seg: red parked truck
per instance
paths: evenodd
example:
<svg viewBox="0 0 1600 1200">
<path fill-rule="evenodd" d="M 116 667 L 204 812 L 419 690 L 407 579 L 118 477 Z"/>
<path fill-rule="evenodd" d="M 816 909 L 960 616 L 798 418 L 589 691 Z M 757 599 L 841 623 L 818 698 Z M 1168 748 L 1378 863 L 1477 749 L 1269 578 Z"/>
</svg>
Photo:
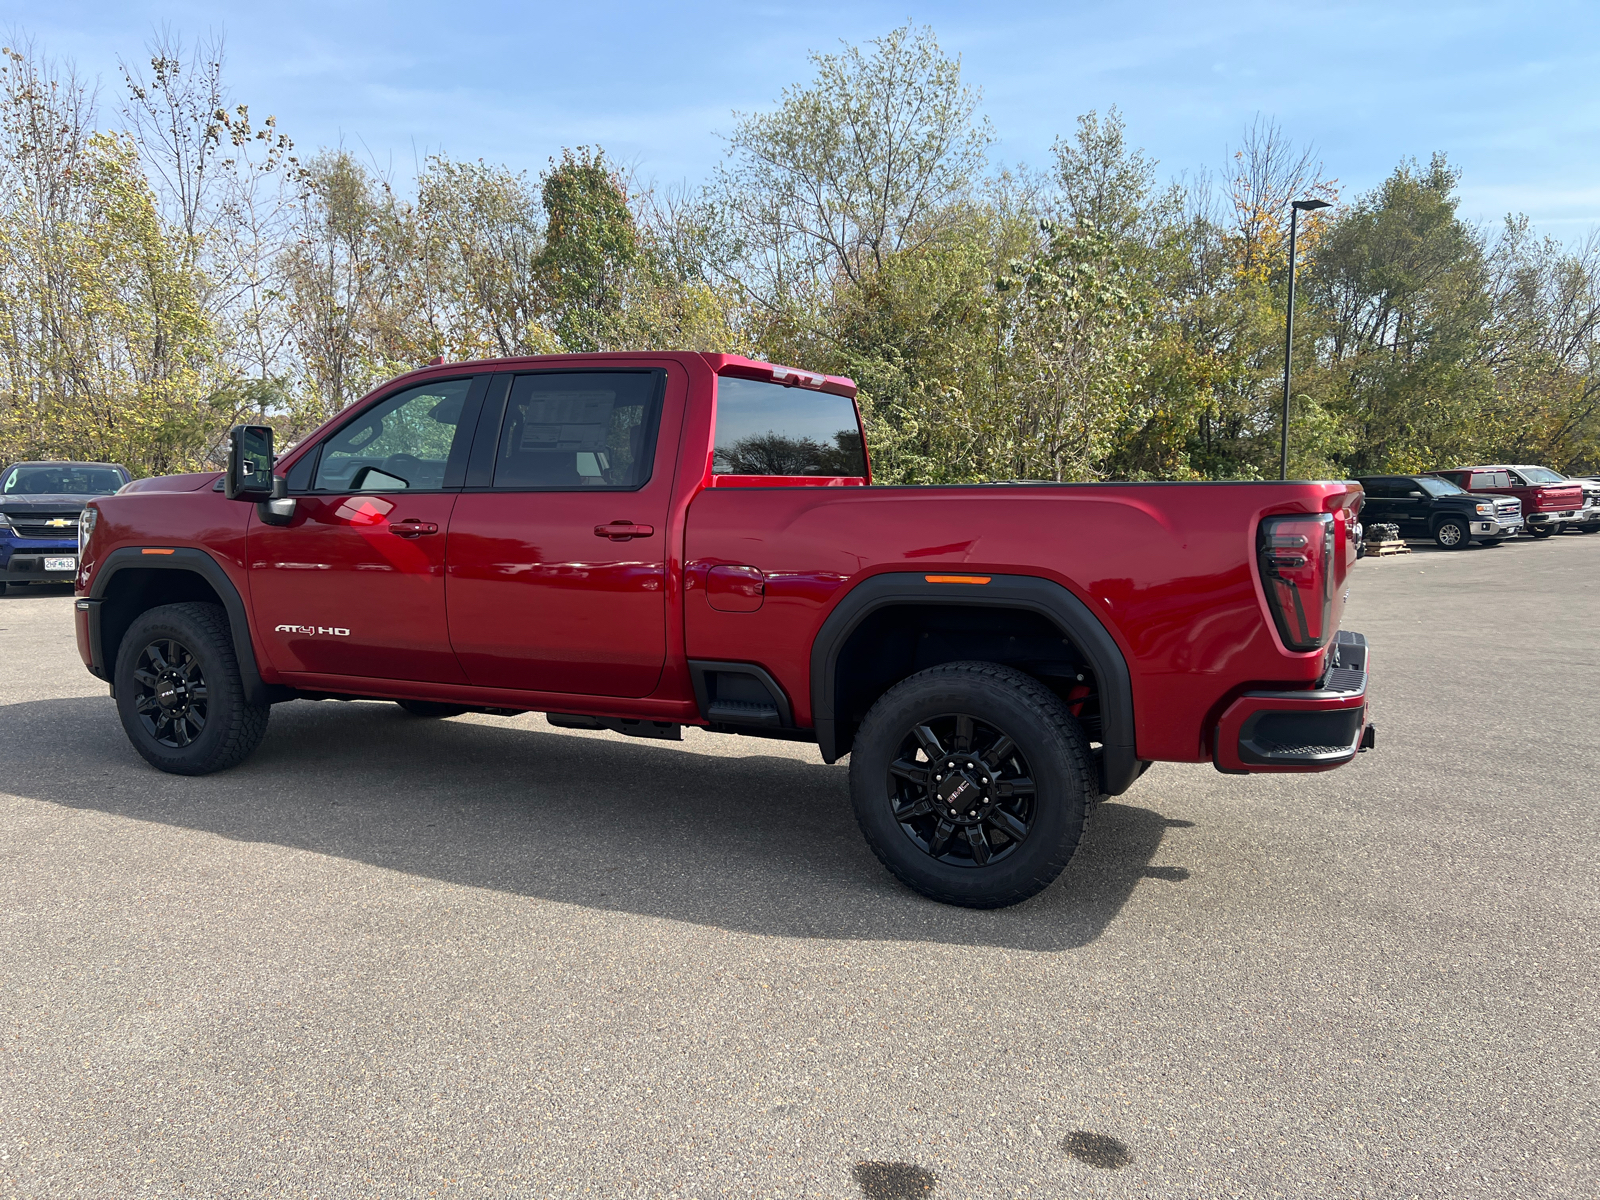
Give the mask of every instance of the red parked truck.
<svg viewBox="0 0 1600 1200">
<path fill-rule="evenodd" d="M 1514 496 L 1522 502 L 1525 528 L 1536 537 L 1548 537 L 1560 531 L 1564 525 L 1582 520 L 1585 501 L 1581 485 L 1547 468 L 1526 465 L 1514 466 L 1500 465 L 1456 468 L 1430 472 L 1435 476 L 1446 479 L 1469 492 L 1498 494 Z"/>
<path fill-rule="evenodd" d="M 1366 712 L 1366 640 L 1337 628 L 1358 534 L 1359 486 L 1333 482 L 873 487 L 853 382 L 729 356 L 669 353 L 546 357 L 433 366 L 380 387 L 274 462 L 270 429 L 237 428 L 227 472 L 146 479 L 91 505 L 83 530 L 75 624 L 83 662 L 110 686 L 134 747 L 158 769 L 198 775 L 237 764 L 261 741 L 272 703 L 297 698 L 386 699 L 419 716 L 542 711 L 553 725 L 674 738 L 686 723 L 725 733 L 814 741 L 828 763 L 848 754 L 855 814 L 875 853 L 905 883 L 943 901 L 980 907 L 1014 903 L 1046 887 L 1070 859 L 1093 801 L 1125 791 L 1153 761 L 1208 762 L 1229 773 L 1325 771 L 1374 742 Z"/>
</svg>

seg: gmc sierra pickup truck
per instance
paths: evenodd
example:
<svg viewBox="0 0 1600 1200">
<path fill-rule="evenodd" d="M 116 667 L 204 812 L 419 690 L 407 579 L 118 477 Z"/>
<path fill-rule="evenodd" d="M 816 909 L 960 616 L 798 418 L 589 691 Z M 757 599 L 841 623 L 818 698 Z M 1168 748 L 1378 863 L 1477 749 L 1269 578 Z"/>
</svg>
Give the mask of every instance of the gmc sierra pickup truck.
<svg viewBox="0 0 1600 1200">
<path fill-rule="evenodd" d="M 1430 472 L 1470 492 L 1500 494 L 1520 500 L 1527 530 L 1536 537 L 1548 537 L 1560 531 L 1564 525 L 1581 521 L 1585 502 L 1581 485 L 1547 468 L 1535 466 L 1509 466 L 1502 465 L 1458 468 Z"/>
<path fill-rule="evenodd" d="M 159 770 L 196 775 L 236 765 L 262 740 L 272 703 L 294 699 L 389 699 L 417 717 L 540 711 L 552 725 L 676 739 L 686 723 L 722 733 L 814 741 L 827 763 L 847 755 L 854 812 L 873 851 L 905 884 L 944 902 L 987 908 L 1018 902 L 1050 884 L 1071 857 L 1094 801 L 1124 792 L 1153 761 L 1208 762 L 1227 773 L 1327 771 L 1368 748 L 1366 640 L 1338 626 L 1359 529 L 1360 486 L 1341 482 L 874 487 L 852 381 L 723 355 L 641 352 L 432 365 L 384 385 L 274 460 L 270 428 L 235 428 L 227 472 L 144 479 L 89 505 L 81 526 L 75 626 L 82 659 L 110 688 L 133 747 Z"/>
</svg>

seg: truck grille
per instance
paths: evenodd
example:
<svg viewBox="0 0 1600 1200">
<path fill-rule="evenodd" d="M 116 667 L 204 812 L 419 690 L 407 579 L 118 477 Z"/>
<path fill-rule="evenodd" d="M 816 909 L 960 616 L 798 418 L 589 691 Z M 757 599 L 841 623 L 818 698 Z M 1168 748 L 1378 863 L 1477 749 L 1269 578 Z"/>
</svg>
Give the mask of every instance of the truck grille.
<svg viewBox="0 0 1600 1200">
<path fill-rule="evenodd" d="M 76 538 L 80 510 L 75 509 L 68 512 L 35 512 L 7 514 L 10 523 L 20 538 L 65 540 Z M 51 524 L 51 522 L 64 522 L 64 524 Z"/>
</svg>

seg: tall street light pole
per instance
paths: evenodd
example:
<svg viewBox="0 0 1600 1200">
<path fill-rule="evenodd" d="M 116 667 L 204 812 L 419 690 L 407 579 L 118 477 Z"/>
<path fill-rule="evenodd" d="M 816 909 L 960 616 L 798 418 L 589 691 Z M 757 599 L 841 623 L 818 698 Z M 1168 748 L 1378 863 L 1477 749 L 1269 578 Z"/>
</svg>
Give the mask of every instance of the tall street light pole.
<svg viewBox="0 0 1600 1200">
<path fill-rule="evenodd" d="M 1328 207 L 1330 202 L 1317 199 L 1292 201 L 1291 206 L 1291 235 L 1289 247 L 1289 272 L 1281 435 L 1281 479 L 1287 480 L 1288 473 L 1291 372 L 1295 298 L 1295 263 L 1298 213 L 1302 211 L 1312 211 Z"/>
</svg>

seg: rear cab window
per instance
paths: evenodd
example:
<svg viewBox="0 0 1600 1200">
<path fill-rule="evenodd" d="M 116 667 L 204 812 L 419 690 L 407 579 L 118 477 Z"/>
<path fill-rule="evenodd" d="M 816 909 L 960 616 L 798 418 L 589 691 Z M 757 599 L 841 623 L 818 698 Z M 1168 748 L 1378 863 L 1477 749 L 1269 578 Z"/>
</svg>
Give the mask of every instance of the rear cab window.
<svg viewBox="0 0 1600 1200">
<path fill-rule="evenodd" d="M 712 460 L 713 483 L 759 482 L 771 485 L 785 481 L 802 484 L 867 482 L 867 462 L 855 404 L 845 396 L 776 383 L 724 375 L 717 378 L 715 439 Z"/>
</svg>

